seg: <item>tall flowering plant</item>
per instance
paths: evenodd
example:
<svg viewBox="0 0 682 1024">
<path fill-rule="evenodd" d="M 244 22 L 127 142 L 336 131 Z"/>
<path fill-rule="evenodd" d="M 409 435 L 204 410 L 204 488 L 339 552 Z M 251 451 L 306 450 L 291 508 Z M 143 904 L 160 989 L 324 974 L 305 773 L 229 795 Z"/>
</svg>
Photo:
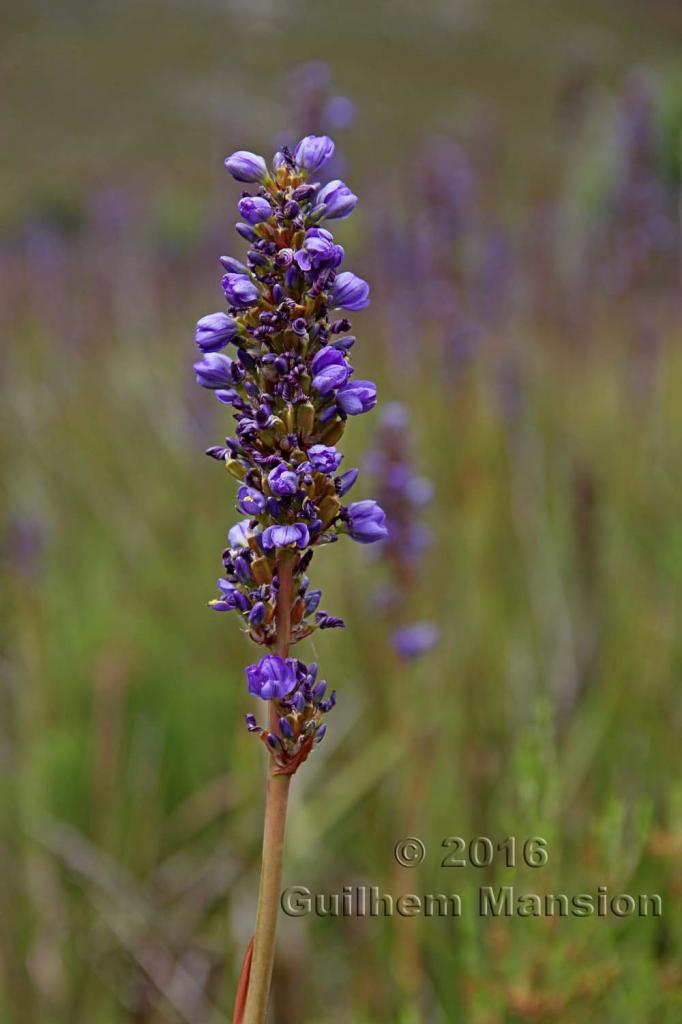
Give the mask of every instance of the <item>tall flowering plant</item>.
<svg viewBox="0 0 682 1024">
<path fill-rule="evenodd" d="M 197 324 L 195 340 L 202 354 L 194 366 L 199 385 L 213 391 L 218 401 L 233 410 L 234 433 L 208 451 L 238 483 L 236 507 L 243 518 L 230 529 L 216 598 L 209 605 L 217 612 L 234 611 L 263 656 L 245 669 L 248 691 L 268 706 L 262 725 L 253 714 L 246 715 L 247 728 L 264 742 L 269 758 L 261 878 L 255 934 L 243 965 L 234 1020 L 252 1024 L 265 1020 L 274 953 L 288 787 L 291 777 L 325 733 L 324 717 L 337 698 L 318 677 L 318 667 L 290 655 L 290 648 L 317 630 L 343 626 L 343 621 L 320 609 L 321 591 L 311 587 L 307 573 L 316 550 L 345 534 L 363 544 L 386 537 L 385 513 L 374 500 L 343 502 L 359 476 L 356 469 L 341 470 L 343 455 L 338 449 L 349 416 L 361 415 L 376 406 L 377 390 L 371 381 L 355 378 L 349 355 L 355 341 L 346 313 L 361 310 L 369 304 L 369 284 L 343 268 L 344 250 L 321 223 L 349 216 L 358 199 L 344 182 L 335 179 L 322 186 L 310 179 L 332 158 L 335 143 L 326 136 L 306 136 L 292 151 L 285 147 L 275 155 L 271 168 L 256 154 L 239 150 L 224 161 L 233 178 L 250 186 L 239 198 L 237 232 L 250 245 L 244 262 L 225 256 L 220 258 L 227 309 L 204 316 Z"/>
</svg>

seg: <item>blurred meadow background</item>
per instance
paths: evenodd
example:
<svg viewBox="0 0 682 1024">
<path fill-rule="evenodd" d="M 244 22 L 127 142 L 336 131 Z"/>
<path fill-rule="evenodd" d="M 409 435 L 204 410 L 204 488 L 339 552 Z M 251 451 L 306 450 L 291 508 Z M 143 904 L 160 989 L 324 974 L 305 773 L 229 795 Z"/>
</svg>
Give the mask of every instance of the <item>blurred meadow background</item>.
<svg viewBox="0 0 682 1024">
<path fill-rule="evenodd" d="M 678 1024 L 682 1017 L 682 659 L 681 608 L 682 340 L 679 292 L 682 10 L 676 0 L 476 0 L 321 4 L 306 0 L 91 2 L 1 4 L 3 101 L 0 188 L 1 457 L 0 728 L 0 1021 L 4 1024 L 216 1024 L 229 1019 L 236 980 L 252 924 L 260 849 L 264 756 L 242 725 L 249 704 L 242 669 L 253 654 L 233 621 L 207 611 L 234 507 L 235 484 L 201 454 L 229 431 L 229 414 L 193 383 L 194 322 L 222 305 L 217 256 L 245 250 L 232 228 L 238 191 L 221 162 L 235 148 L 272 152 L 280 140 L 323 129 L 338 141 L 335 170 L 362 199 L 353 219 L 338 226 L 349 266 L 371 281 L 372 305 L 355 317 L 357 375 L 377 380 L 391 420 L 379 431 L 380 410 L 350 425 L 345 466 L 364 466 L 357 497 L 376 496 L 388 447 L 420 482 L 405 530 L 419 529 L 423 544 L 376 554 L 348 543 L 312 564 L 328 610 L 348 623 L 300 649 L 340 691 L 325 742 L 295 778 L 284 882 L 320 892 L 373 883 L 390 892 L 460 892 L 513 883 L 519 891 L 660 893 L 661 918 L 425 919 L 282 918 L 272 1017 L 276 1024 L 462 1022 L 469 1024 Z M 542 868 L 440 868 L 443 837 L 546 837 L 550 862 Z M 394 650 L 393 629 L 412 623 L 436 624 L 439 640 L 418 659 Z M 404 835 L 421 836 L 428 849 L 422 869 L 398 869 L 392 847 Z"/>
</svg>

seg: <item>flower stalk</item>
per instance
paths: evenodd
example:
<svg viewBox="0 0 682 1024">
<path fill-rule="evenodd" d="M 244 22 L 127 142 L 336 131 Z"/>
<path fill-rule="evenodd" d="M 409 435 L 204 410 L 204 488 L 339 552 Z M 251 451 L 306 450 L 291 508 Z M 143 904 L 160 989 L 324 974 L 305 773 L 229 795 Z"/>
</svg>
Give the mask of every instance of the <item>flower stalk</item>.
<svg viewBox="0 0 682 1024">
<path fill-rule="evenodd" d="M 288 800 L 291 775 L 276 775 L 269 771 L 266 785 L 265 808 L 261 869 L 255 929 L 254 933 L 243 1024 L 261 1024 L 266 1017 L 275 951 L 277 921 L 279 909 Z M 279 589 L 276 608 L 277 635 L 276 654 L 286 660 L 289 650 L 293 564 L 289 554 L 285 553 L 278 564 Z M 272 702 L 269 709 L 269 728 L 273 734 L 280 735 L 276 707 Z"/>
</svg>

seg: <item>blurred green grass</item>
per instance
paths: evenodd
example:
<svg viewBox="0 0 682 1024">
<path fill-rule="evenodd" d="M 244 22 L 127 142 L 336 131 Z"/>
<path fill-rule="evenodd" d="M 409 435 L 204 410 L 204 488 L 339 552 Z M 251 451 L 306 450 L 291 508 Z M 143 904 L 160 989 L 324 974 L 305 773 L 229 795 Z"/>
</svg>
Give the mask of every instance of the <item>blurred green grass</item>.
<svg viewBox="0 0 682 1024">
<path fill-rule="evenodd" d="M 322 12 L 304 4 L 296 53 L 271 49 L 289 15 L 101 6 L 50 11 L 40 5 L 14 13 L 6 62 L 15 99 L 3 186 L 5 329 L 12 343 L 2 355 L 5 576 L 2 598 L 0 901 L 1 1020 L 10 1024 L 103 1024 L 225 1020 L 252 918 L 260 840 L 262 755 L 244 729 L 243 665 L 252 654 L 233 623 L 207 612 L 226 529 L 234 520 L 232 484 L 200 452 L 228 430 L 228 420 L 190 381 L 192 321 L 218 301 L 214 257 L 229 241 L 231 187 L 216 168 L 226 148 L 269 138 L 284 116 L 276 84 L 287 66 L 326 45 L 340 84 L 359 102 L 362 114 L 347 148 L 357 182 L 370 184 L 394 160 L 400 176 L 407 150 L 427 131 L 452 127 L 493 99 L 513 137 L 507 154 L 509 202 L 517 219 L 530 164 L 544 187 L 556 175 L 557 147 L 547 134 L 560 53 L 588 37 L 602 55 L 601 88 L 641 56 L 668 67 L 678 22 L 674 9 L 574 4 L 557 26 L 554 5 L 463 5 L 455 25 L 435 2 L 424 10 Z M 329 608 L 349 625 L 304 646 L 342 696 L 324 743 L 295 781 L 285 881 L 327 893 L 348 884 L 406 885 L 393 868 L 392 849 L 402 830 L 425 839 L 428 862 L 407 880 L 413 891 L 470 891 L 475 884 L 516 884 L 519 890 L 660 892 L 666 909 L 661 920 L 449 921 L 283 920 L 275 992 L 277 1021 L 426 1021 L 674 1024 L 681 1019 L 679 868 L 682 843 L 680 768 L 679 623 L 682 541 L 677 510 L 682 373 L 679 324 L 669 324 L 648 391 L 633 389 L 628 312 L 610 305 L 591 344 L 575 351 L 552 325 L 518 315 L 520 404 L 510 412 L 496 386 L 506 331 L 457 380 L 443 375 L 426 331 L 422 369 L 408 374 L 395 358 L 387 310 L 377 303 L 357 318 L 357 370 L 411 408 L 421 471 L 435 481 L 434 540 L 414 602 L 414 613 L 440 622 L 442 643 L 409 670 L 393 661 L 375 602 L 376 566 L 351 545 L 322 552 L 313 567 Z M 469 869 L 457 878 L 438 868 L 443 836 L 547 836 L 551 862 L 541 872 Z M 88 205 L 92 190 L 113 182 L 144 196 L 143 209 L 111 233 L 93 224 Z M 371 421 L 349 429 L 346 465 L 358 464 L 373 434 Z M 368 216 L 349 229 L 347 250 L 367 253 Z M 17 243 L 17 226 L 29 214 L 39 223 L 31 246 Z M 206 244 L 206 223 L 223 241 Z"/>
</svg>

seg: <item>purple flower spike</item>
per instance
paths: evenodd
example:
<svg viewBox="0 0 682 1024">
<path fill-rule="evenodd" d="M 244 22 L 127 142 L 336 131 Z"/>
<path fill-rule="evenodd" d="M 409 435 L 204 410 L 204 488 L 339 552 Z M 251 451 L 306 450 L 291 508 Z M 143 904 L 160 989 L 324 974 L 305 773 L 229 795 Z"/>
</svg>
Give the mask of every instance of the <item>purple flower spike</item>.
<svg viewBox="0 0 682 1024">
<path fill-rule="evenodd" d="M 330 182 L 319 191 L 316 202 L 324 205 L 324 217 L 328 219 L 341 219 L 350 215 L 357 204 L 358 198 L 342 180 L 337 179 Z"/>
<path fill-rule="evenodd" d="M 241 274 L 233 274 L 229 273 L 224 275 L 221 282 L 227 299 L 230 305 L 241 308 L 248 306 L 256 302 L 260 296 L 260 292 L 257 286 L 248 276 Z"/>
<path fill-rule="evenodd" d="M 311 368 L 313 375 L 312 386 L 321 394 L 327 394 L 346 383 L 350 374 L 350 367 L 342 352 L 332 346 L 324 346 L 313 359 Z"/>
<path fill-rule="evenodd" d="M 366 500 L 352 503 L 347 510 L 349 535 L 355 540 L 362 544 L 372 543 L 386 538 L 388 533 L 385 523 L 386 517 L 382 508 L 374 500 Z"/>
<path fill-rule="evenodd" d="M 266 162 L 262 157 L 248 151 L 237 151 L 224 160 L 224 166 L 237 181 L 251 183 L 262 182 L 267 178 L 268 174 Z"/>
<path fill-rule="evenodd" d="M 293 658 L 284 659 L 275 655 L 266 655 L 257 664 L 253 664 L 246 667 L 247 684 L 249 693 L 264 700 L 277 699 L 282 699 L 293 690 L 297 682 L 297 661 Z"/>
<path fill-rule="evenodd" d="M 233 361 L 226 355 L 216 352 L 207 352 L 201 360 L 193 365 L 197 381 L 202 387 L 215 390 L 228 387 L 233 384 L 232 369 Z"/>
<path fill-rule="evenodd" d="M 338 467 L 343 457 L 340 453 L 337 452 L 335 447 L 318 444 L 313 446 L 308 450 L 308 455 L 311 463 L 316 471 L 324 473 L 333 473 Z"/>
<path fill-rule="evenodd" d="M 307 526 L 301 522 L 289 525 L 271 526 L 264 531 L 262 540 L 265 550 L 294 546 L 300 549 L 305 548 L 309 543 L 309 531 Z"/>
<path fill-rule="evenodd" d="M 344 627 L 343 619 L 321 608 L 321 591 L 312 585 L 307 572 L 318 549 L 347 535 L 364 544 L 386 537 L 385 513 L 373 500 L 341 505 L 357 478 L 357 468 L 338 475 L 342 459 L 341 443 L 349 418 L 372 409 L 378 394 L 372 381 L 355 380 L 351 357 L 355 339 L 348 316 L 335 310 L 361 310 L 369 304 L 369 284 L 341 268 L 345 252 L 324 224 L 350 216 L 358 197 L 338 178 L 325 185 L 313 177 L 334 155 L 334 143 L 326 136 L 308 135 L 293 150 L 283 144 L 269 169 L 261 155 L 239 150 L 225 160 L 226 167 L 238 181 L 251 183 L 238 199 L 239 220 L 235 229 L 247 252 L 219 257 L 227 309 L 201 318 L 194 336 L 202 358 L 194 366 L 199 384 L 215 393 L 223 417 L 235 421 L 229 435 L 206 451 L 236 483 L 236 507 L 245 518 L 231 527 L 222 556 L 223 571 L 211 609 L 236 612 L 246 635 L 267 652 L 281 651 L 285 638 L 289 649 L 315 632 Z M 335 705 L 336 697 L 317 676 L 317 665 L 268 653 L 245 670 L 250 694 L 278 702 L 266 728 L 261 728 L 253 715 L 247 716 L 247 728 L 264 740 L 274 773 L 294 773 L 324 734 L 323 719 Z M 416 474 L 406 479 L 399 468 L 386 478 L 404 506 L 414 509 L 425 490 Z M 414 528 L 401 532 L 405 547 L 413 554 L 420 544 Z M 318 113 L 323 111 L 328 94 L 317 98 Z M 231 360 L 222 350 L 230 343 L 236 347 Z M 384 552 L 394 542 L 392 530 Z"/>
<path fill-rule="evenodd" d="M 433 623 L 423 622 L 395 630 L 392 637 L 392 644 L 397 655 L 404 660 L 412 660 L 427 652 L 435 645 L 438 639 L 438 629 Z"/>
<path fill-rule="evenodd" d="M 337 275 L 332 289 L 331 302 L 334 307 L 352 311 L 357 311 L 367 307 L 369 303 L 369 284 L 349 271 L 345 271 Z"/>
<path fill-rule="evenodd" d="M 204 352 L 212 352 L 221 349 L 236 338 L 240 331 L 240 326 L 233 318 L 222 312 L 216 312 L 205 316 L 197 322 L 195 334 L 195 341 L 198 347 Z"/>
<path fill-rule="evenodd" d="M 238 204 L 238 209 L 241 216 L 248 224 L 255 225 L 268 220 L 274 214 L 271 206 L 267 199 L 260 197 L 243 197 Z"/>
<path fill-rule="evenodd" d="M 377 397 L 376 385 L 372 382 L 364 380 L 357 380 L 346 384 L 336 392 L 336 400 L 341 409 L 348 415 L 358 415 L 369 411 L 376 405 Z"/>
<path fill-rule="evenodd" d="M 297 474 L 288 468 L 286 463 L 282 462 L 269 473 L 268 478 L 269 485 L 273 493 L 281 497 L 294 495 L 297 491 L 299 486 Z"/>
<path fill-rule="evenodd" d="M 314 172 L 318 170 L 331 159 L 335 148 L 334 142 L 328 136 L 319 136 L 309 135 L 302 139 L 297 145 L 294 152 L 296 166 L 309 172 Z"/>
</svg>

